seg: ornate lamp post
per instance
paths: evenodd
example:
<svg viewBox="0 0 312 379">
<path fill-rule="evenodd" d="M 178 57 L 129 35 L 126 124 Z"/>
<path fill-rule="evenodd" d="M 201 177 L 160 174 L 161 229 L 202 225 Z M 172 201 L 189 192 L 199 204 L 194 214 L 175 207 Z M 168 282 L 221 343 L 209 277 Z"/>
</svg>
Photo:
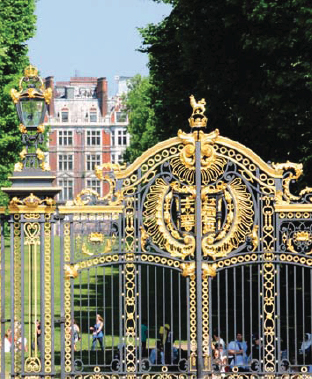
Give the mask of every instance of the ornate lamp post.
<svg viewBox="0 0 312 379">
<path fill-rule="evenodd" d="M 20 122 L 19 129 L 22 136 L 23 150 L 19 153 L 21 160 L 15 164 L 13 176 L 9 178 L 12 182 L 11 188 L 3 188 L 3 191 L 9 194 L 11 198 L 11 204 L 15 196 L 20 201 L 20 195 L 28 193 L 38 196 L 41 200 L 47 197 L 54 197 L 60 190 L 60 188 L 51 186 L 55 177 L 50 175 L 50 167 L 45 161 L 45 157 L 44 153 L 39 147 L 44 141 L 44 132 L 45 128 L 43 123 L 47 107 L 52 98 L 52 92 L 51 88 L 45 89 L 42 79 L 38 75 L 38 71 L 35 67 L 30 65 L 25 69 L 24 74 L 19 83 L 19 91 L 12 89 L 10 93 L 15 104 Z"/>
<path fill-rule="evenodd" d="M 45 156 L 39 146 L 44 142 L 44 120 L 46 109 L 52 98 L 51 88 L 45 89 L 36 67 L 30 66 L 25 69 L 25 73 L 19 83 L 19 91 L 12 89 L 11 94 L 14 103 L 21 123 L 19 127 L 24 147 L 20 153 L 20 161 L 15 164 L 13 175 L 9 179 L 13 182 L 11 187 L 1 188 L 11 198 L 8 207 L 11 238 L 11 253 L 10 274 L 12 278 L 10 290 L 11 306 L 11 326 L 13 339 L 22 341 L 21 349 L 12 349 L 11 356 L 11 375 L 15 377 L 36 375 L 49 378 L 54 369 L 54 362 L 52 358 L 54 353 L 53 338 L 54 329 L 53 316 L 53 299 L 54 277 L 51 267 L 53 260 L 54 249 L 55 195 L 62 189 L 52 185 L 55 177 L 51 175 L 49 165 L 44 161 Z M 40 345 L 36 331 L 36 326 L 39 321 L 41 326 Z M 29 347 L 26 352 L 24 344 L 27 339 Z M 4 209 L 0 209 L 0 213 L 4 213 Z"/>
</svg>

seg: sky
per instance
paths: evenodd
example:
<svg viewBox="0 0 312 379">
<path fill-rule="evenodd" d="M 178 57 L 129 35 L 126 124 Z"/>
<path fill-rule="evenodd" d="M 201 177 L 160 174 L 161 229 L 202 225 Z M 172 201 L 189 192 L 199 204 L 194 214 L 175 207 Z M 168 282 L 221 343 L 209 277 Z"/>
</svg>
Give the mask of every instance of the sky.
<svg viewBox="0 0 312 379">
<path fill-rule="evenodd" d="M 148 56 L 135 50 L 141 46 L 142 39 L 136 27 L 143 27 L 150 23 L 158 23 L 166 16 L 170 14 L 171 6 L 166 4 L 159 4 L 149 0 L 38 0 L 36 9 L 37 21 L 37 31 L 35 37 L 28 41 L 30 62 L 38 68 L 42 77 L 54 76 L 55 81 L 67 81 L 74 76 L 106 77 L 108 81 L 109 95 L 113 95 L 116 91 L 115 75 L 134 76 L 135 74 L 148 75 Z"/>
</svg>

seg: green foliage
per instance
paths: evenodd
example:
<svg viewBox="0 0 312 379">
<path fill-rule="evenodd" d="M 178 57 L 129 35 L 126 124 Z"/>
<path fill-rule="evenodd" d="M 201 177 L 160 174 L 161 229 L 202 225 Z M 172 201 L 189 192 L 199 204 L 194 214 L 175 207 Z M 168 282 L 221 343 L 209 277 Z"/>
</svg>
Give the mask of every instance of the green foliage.
<svg viewBox="0 0 312 379">
<path fill-rule="evenodd" d="M 23 73 L 24 68 L 29 64 L 27 53 L 28 49 L 25 43 L 28 39 L 34 36 L 36 17 L 34 14 L 35 6 L 35 0 L 1 0 L 0 13 L 0 152 L 0 187 L 8 185 L 7 177 L 13 169 L 13 165 L 18 159 L 18 154 L 22 149 L 20 132 L 18 130 L 19 122 L 15 108 L 9 93 L 12 87 L 18 88 L 18 82 Z M 6 196 L 0 191 L 0 204 L 4 204 L 6 200 Z"/>
<path fill-rule="evenodd" d="M 132 78 L 129 84 L 129 91 L 124 101 L 126 109 L 125 109 L 129 116 L 129 122 L 128 131 L 131 137 L 130 141 L 130 145 L 127 149 L 124 158 L 128 162 L 132 162 L 148 148 L 154 145 L 155 141 L 155 135 L 154 112 L 151 106 L 151 101 L 150 103 L 152 86 L 149 82 L 149 78 L 138 75 Z"/>
<path fill-rule="evenodd" d="M 252 149 L 266 160 L 305 162 L 306 179 L 312 183 L 312 132 L 311 128 L 312 86 L 312 6 L 309 0 L 221 0 L 216 2 L 211 0 L 179 0 L 172 1 L 173 9 L 170 15 L 157 25 L 149 25 L 141 31 L 143 42 L 142 51 L 149 53 L 150 81 L 152 86 L 150 103 L 155 111 L 155 131 L 158 142 L 176 134 L 178 129 L 189 130 L 187 120 L 191 113 L 188 97 L 192 94 L 198 99 L 205 97 L 207 102 L 208 130 L 219 129 L 222 135 L 239 141 Z"/>
</svg>

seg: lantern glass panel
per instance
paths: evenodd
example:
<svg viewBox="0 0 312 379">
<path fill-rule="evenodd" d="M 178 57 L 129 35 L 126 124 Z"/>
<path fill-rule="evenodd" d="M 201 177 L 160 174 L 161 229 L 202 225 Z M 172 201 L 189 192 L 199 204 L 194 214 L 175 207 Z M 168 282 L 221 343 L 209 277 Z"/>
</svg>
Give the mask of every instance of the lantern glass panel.
<svg viewBox="0 0 312 379">
<path fill-rule="evenodd" d="M 44 99 L 24 99 L 26 100 L 21 99 L 20 104 L 20 111 L 21 121 L 26 128 L 30 128 L 34 127 L 34 128 L 41 124 L 43 122 L 45 111 L 45 103 Z"/>
</svg>

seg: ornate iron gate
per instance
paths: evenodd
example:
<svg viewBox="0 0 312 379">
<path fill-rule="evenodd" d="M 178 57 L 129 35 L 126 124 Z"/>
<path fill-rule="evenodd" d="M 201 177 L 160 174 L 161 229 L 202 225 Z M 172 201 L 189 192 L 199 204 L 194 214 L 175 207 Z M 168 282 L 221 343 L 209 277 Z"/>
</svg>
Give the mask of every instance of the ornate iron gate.
<svg viewBox="0 0 312 379">
<path fill-rule="evenodd" d="M 219 135 L 219 130 L 205 134 L 204 100 L 198 103 L 191 97 L 193 113 L 189 121 L 192 130 L 189 134 L 179 131 L 178 136 L 154 146 L 128 167 L 104 164 L 96 169 L 97 177 L 109 183 L 110 190 L 103 198 L 93 191 L 86 189 L 73 201 L 56 208 L 45 199 L 31 195 L 23 200 L 15 196 L 10 202 L 11 254 L 11 328 L 21 340 L 21 348 L 11 349 L 11 377 L 54 377 L 84 379 L 114 378 L 143 379 L 161 378 L 260 377 L 287 377 L 294 374 L 304 376 L 312 364 L 312 256 L 311 189 L 307 188 L 295 197 L 290 191 L 290 183 L 301 175 L 303 166 L 288 162 L 284 164 L 267 164 L 245 146 Z M 4 232 L 2 227 L 1 262 L 2 347 L 6 327 L 5 302 L 5 271 Z M 3 378 L 7 373 L 4 349 L 2 349 L 1 370 Z M 41 336 L 34 332 L 37 319 L 41 322 Z M 25 351 L 25 335 L 34 345 Z M 53 245 L 60 246 L 60 253 L 54 258 Z M 25 289 L 25 275 L 29 275 L 28 284 L 34 288 Z M 60 294 L 55 293 L 56 283 L 60 285 Z M 35 307 L 26 312 L 31 303 Z M 60 273 L 55 272 L 60 263 Z"/>
</svg>

